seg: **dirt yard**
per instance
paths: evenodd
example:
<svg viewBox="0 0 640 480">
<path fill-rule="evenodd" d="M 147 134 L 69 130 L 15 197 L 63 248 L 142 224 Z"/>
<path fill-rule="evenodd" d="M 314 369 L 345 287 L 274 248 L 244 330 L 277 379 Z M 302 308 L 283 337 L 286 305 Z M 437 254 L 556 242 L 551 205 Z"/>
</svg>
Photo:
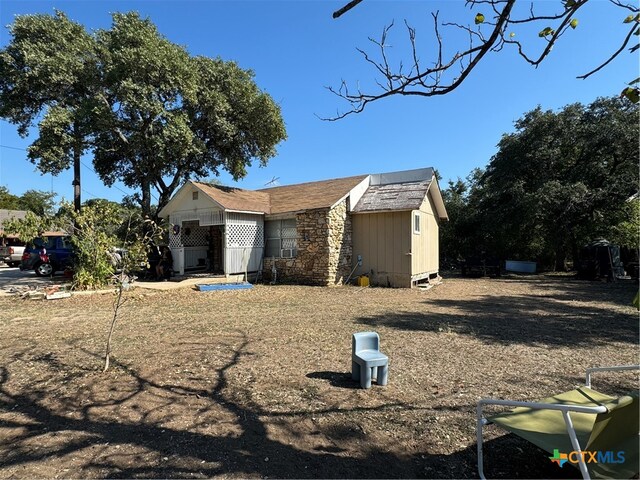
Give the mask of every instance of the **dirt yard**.
<svg viewBox="0 0 640 480">
<path fill-rule="evenodd" d="M 629 305 L 638 286 L 577 281 L 567 277 L 529 277 L 497 279 L 445 279 L 443 284 L 428 291 L 341 287 L 258 286 L 247 291 L 199 292 L 189 289 L 166 292 L 133 291 L 116 329 L 112 369 L 102 374 L 102 356 L 112 310 L 112 295 L 79 296 L 54 302 L 0 298 L 0 478 L 195 478 L 205 477 L 254 478 L 476 478 L 475 403 L 481 397 L 536 399 L 567 390 L 583 381 L 585 367 L 638 362 L 638 313 Z M 489 426 L 485 444 L 488 477 L 565 478 L 579 475 L 576 469 L 554 467 L 543 451 Z M 382 349 L 390 358 L 389 385 L 361 391 L 350 378 L 351 333 L 371 329 L 380 333 Z M 638 389 L 638 376 L 624 373 L 596 375 L 593 387 L 606 392 Z"/>
</svg>

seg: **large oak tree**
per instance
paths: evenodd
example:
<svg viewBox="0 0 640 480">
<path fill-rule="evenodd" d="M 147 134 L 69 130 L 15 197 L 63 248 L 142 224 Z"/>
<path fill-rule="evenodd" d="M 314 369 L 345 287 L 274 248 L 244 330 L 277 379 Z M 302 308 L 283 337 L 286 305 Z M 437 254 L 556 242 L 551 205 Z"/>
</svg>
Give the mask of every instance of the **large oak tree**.
<svg viewBox="0 0 640 480">
<path fill-rule="evenodd" d="M 96 170 L 108 184 L 120 179 L 129 186 L 141 188 L 141 205 L 145 213 L 150 212 L 152 187 L 158 194 L 158 210 L 163 207 L 180 184 L 189 177 L 200 177 L 226 170 L 236 179 L 244 177 L 255 158 L 263 165 L 276 153 L 275 146 L 287 136 L 278 105 L 254 83 L 253 72 L 239 68 L 236 63 L 204 57 L 193 57 L 182 47 L 172 43 L 162 36 L 148 19 L 143 19 L 134 13 L 114 15 L 113 28 L 98 34 L 100 48 L 104 53 L 104 85 L 112 108 L 108 127 L 102 128 L 96 140 L 95 159 Z"/>
<path fill-rule="evenodd" d="M 589 240 L 618 236 L 620 225 L 630 221 L 628 200 L 640 189 L 638 174 L 638 139 L 640 135 L 639 107 L 625 98 L 599 98 L 589 105 L 571 104 L 556 112 L 539 107 L 527 113 L 516 122 L 516 132 L 503 135 L 498 145 L 498 150 L 483 173 L 474 175 L 466 185 L 452 182 L 444 195 L 459 213 L 445 229 L 444 239 L 455 239 L 443 245 L 444 254 L 450 256 L 473 254 L 476 247 L 502 258 L 536 259 L 559 270 L 563 270 L 567 259 L 576 258 L 579 248 Z"/>
<path fill-rule="evenodd" d="M 228 171 L 236 180 L 243 177 L 254 160 L 263 165 L 276 154 L 276 145 L 287 137 L 279 106 L 255 84 L 253 72 L 240 68 L 235 62 L 191 56 L 187 50 L 163 37 L 153 23 L 133 12 L 114 14 L 111 28 L 89 34 L 82 25 L 70 21 L 61 11 L 53 16 L 37 15 L 19 16 L 10 28 L 12 37 L 8 46 L 0 51 L 0 116 L 18 125 L 20 135 L 26 135 L 37 120 L 39 136 L 29 148 L 29 157 L 43 172 L 57 174 L 73 165 L 75 173 L 75 206 L 80 209 L 80 158 L 83 153 L 92 151 L 94 169 L 108 186 L 119 180 L 140 192 L 139 199 L 144 215 L 152 216 L 152 191 L 158 194 L 158 210 L 162 208 L 185 179 Z"/>
<path fill-rule="evenodd" d="M 19 134 L 24 137 L 28 136 L 31 127 L 37 122 L 38 136 L 28 149 L 28 157 L 42 173 L 58 174 L 72 166 L 74 174 L 74 205 L 77 211 L 81 207 L 81 184 L 80 171 L 82 155 L 91 148 L 95 117 L 101 108 L 97 95 L 99 74 L 95 40 L 83 26 L 70 20 L 59 10 L 53 15 L 38 14 L 18 16 L 10 28 L 11 42 L 0 51 L 0 117 L 17 125 Z"/>
</svg>

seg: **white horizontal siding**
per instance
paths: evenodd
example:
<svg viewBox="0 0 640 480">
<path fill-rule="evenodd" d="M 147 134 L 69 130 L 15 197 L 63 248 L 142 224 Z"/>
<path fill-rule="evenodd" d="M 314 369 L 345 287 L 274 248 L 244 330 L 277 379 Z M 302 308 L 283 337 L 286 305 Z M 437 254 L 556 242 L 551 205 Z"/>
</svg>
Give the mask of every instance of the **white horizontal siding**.
<svg viewBox="0 0 640 480">
<path fill-rule="evenodd" d="M 225 222 L 224 213 L 222 210 L 208 209 L 207 210 L 187 211 L 181 211 L 175 212 L 170 215 L 169 221 L 171 225 L 182 225 L 183 222 L 190 221 L 198 221 L 200 226 L 223 225 Z"/>
<path fill-rule="evenodd" d="M 243 213 L 227 212 L 226 216 L 226 222 L 229 226 L 231 224 L 238 225 L 256 225 L 263 224 L 263 215 L 247 214 Z"/>
</svg>

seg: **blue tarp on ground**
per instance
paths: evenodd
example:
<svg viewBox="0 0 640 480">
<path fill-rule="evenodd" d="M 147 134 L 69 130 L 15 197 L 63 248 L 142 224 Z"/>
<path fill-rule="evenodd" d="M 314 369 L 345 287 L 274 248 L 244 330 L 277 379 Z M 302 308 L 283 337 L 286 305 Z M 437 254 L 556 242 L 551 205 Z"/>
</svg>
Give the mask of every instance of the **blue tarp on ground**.
<svg viewBox="0 0 640 480">
<path fill-rule="evenodd" d="M 200 291 L 209 291 L 228 290 L 249 289 L 253 287 L 253 285 L 249 283 L 243 283 L 239 284 L 196 284 L 196 288 Z"/>
</svg>

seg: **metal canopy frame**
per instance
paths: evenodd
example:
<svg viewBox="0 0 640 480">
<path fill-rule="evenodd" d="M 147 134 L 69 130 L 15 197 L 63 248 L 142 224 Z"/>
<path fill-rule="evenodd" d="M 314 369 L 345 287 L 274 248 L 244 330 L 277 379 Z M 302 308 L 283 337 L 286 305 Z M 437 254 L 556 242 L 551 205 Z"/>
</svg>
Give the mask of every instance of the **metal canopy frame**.
<svg viewBox="0 0 640 480">
<path fill-rule="evenodd" d="M 572 446 L 576 452 L 582 452 L 570 414 L 571 412 L 580 413 L 589 413 L 594 414 L 605 413 L 609 410 L 604 406 L 590 407 L 575 405 L 552 404 L 536 402 L 514 401 L 488 398 L 480 400 L 477 405 L 477 441 L 478 471 L 480 479 L 485 480 L 483 460 L 483 426 L 492 423 L 484 418 L 482 410 L 485 405 L 495 405 L 513 407 L 524 407 L 534 409 L 541 409 L 561 411 Z M 586 370 L 585 386 L 591 388 L 591 374 L 595 372 L 635 370 L 640 370 L 640 365 L 626 365 L 624 366 L 594 367 Z M 586 466 L 583 456 L 579 454 L 578 459 L 578 465 L 583 478 L 587 480 L 591 478 Z"/>
</svg>

